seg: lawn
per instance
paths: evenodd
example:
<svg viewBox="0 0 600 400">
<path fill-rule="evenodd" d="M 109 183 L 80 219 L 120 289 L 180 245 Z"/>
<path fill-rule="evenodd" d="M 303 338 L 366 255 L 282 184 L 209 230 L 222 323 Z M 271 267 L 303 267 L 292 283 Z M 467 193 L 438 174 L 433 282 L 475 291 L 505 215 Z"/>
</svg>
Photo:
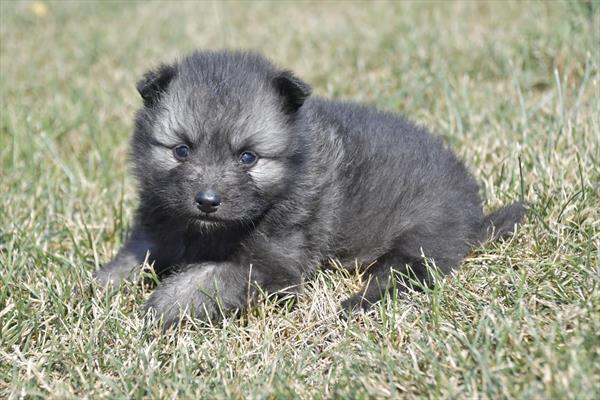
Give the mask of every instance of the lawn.
<svg viewBox="0 0 600 400">
<path fill-rule="evenodd" d="M 517 2 L 338 2 L 316 3 L 274 2 L 17 2 L 1 1 L 0 16 L 0 398 L 471 398 L 594 399 L 600 392 L 600 4 L 595 1 Z M 309 284 L 293 307 L 280 307 L 265 299 L 247 314 L 211 328 L 186 325 L 165 334 L 140 319 L 138 311 L 153 288 L 135 281 L 112 296 L 90 288 L 90 273 L 112 257 L 128 233 L 136 203 L 134 181 L 128 169 L 127 147 L 135 110 L 142 104 L 134 84 L 147 69 L 198 48 L 255 48 L 309 82 L 318 96 L 352 99 L 402 113 L 437 132 L 462 156 L 480 183 L 486 211 L 522 197 L 532 205 L 526 220 L 516 237 L 475 249 L 455 273 L 439 281 L 432 290 L 385 301 L 370 313 L 343 320 L 337 314 L 339 302 L 360 287 L 360 275 L 345 273 L 335 260 Z"/>
</svg>

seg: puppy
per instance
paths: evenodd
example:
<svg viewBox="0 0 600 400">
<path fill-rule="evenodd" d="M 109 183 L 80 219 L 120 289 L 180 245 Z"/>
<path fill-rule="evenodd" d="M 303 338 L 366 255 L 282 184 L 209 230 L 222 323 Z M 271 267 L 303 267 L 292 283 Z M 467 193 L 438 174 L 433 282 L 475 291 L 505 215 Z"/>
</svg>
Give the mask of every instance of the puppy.
<svg viewBox="0 0 600 400">
<path fill-rule="evenodd" d="M 257 53 L 237 51 L 196 52 L 173 64 L 163 65 L 147 73 L 137 85 L 144 106 L 137 112 L 131 149 L 134 171 L 139 183 L 139 204 L 131 236 L 112 261 L 94 274 L 101 285 L 117 285 L 121 280 L 134 277 L 147 256 L 160 276 L 165 277 L 149 299 L 145 309 L 157 315 L 169 327 L 185 315 L 205 320 L 217 319 L 225 312 L 245 308 L 261 290 L 270 293 L 295 293 L 303 281 L 312 277 L 322 261 L 335 258 L 349 267 L 356 263 L 369 265 L 365 287 L 342 304 L 343 310 L 363 309 L 378 301 L 389 288 L 406 291 L 408 279 L 391 282 L 392 277 L 410 276 L 413 282 L 433 283 L 423 257 L 431 258 L 443 274 L 456 267 L 471 248 L 485 240 L 511 234 L 526 211 L 523 203 L 513 203 L 485 217 L 474 178 L 440 139 L 400 116 L 353 103 L 310 98 L 311 87 L 288 71 L 280 69 Z"/>
</svg>

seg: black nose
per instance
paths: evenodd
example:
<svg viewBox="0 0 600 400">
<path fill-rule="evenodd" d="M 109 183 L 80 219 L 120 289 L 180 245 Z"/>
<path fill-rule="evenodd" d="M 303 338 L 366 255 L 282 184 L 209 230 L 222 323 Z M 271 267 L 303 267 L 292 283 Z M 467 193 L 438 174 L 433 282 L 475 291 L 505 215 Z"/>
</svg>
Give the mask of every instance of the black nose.
<svg viewBox="0 0 600 400">
<path fill-rule="evenodd" d="M 207 191 L 202 191 L 197 193 L 195 197 L 195 201 L 198 208 L 202 211 L 208 213 L 216 212 L 218 207 L 221 203 L 221 198 L 219 194 L 213 191 L 209 190 Z"/>
</svg>

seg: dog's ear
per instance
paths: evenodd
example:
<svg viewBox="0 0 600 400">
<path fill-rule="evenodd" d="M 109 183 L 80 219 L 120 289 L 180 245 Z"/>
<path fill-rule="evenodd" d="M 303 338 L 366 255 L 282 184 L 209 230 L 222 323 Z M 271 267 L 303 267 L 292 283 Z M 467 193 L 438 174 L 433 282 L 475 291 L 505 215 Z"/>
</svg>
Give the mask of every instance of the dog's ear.
<svg viewBox="0 0 600 400">
<path fill-rule="evenodd" d="M 286 114 L 294 114 L 303 104 L 307 97 L 311 94 L 311 90 L 310 86 L 295 76 L 289 71 L 280 71 L 273 79 L 273 85 L 282 98 L 283 100 L 283 109 Z"/>
<path fill-rule="evenodd" d="M 162 64 L 157 68 L 145 73 L 142 78 L 137 84 L 137 89 L 143 99 L 145 107 L 151 107 L 157 103 L 163 93 L 166 89 L 168 85 L 176 75 L 177 71 L 175 66 Z"/>
</svg>

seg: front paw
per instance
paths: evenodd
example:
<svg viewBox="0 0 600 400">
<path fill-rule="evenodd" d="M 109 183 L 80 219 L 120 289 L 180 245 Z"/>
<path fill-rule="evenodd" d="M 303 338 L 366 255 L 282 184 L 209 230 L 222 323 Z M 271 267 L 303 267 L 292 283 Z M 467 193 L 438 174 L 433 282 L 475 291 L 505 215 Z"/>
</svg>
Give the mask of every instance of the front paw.
<svg viewBox="0 0 600 400">
<path fill-rule="evenodd" d="M 181 319 L 192 318 L 206 322 L 218 320 L 220 315 L 217 302 L 211 299 L 207 296 L 203 299 L 199 299 L 198 296 L 193 300 L 177 297 L 167 293 L 163 290 L 156 290 L 145 304 L 143 313 L 147 317 L 161 324 L 165 329 L 177 325 Z"/>
<path fill-rule="evenodd" d="M 122 280 L 121 278 L 112 273 L 108 270 L 104 269 L 100 269 L 92 272 L 93 282 L 103 289 L 108 289 L 115 288 L 119 286 Z"/>
<path fill-rule="evenodd" d="M 143 311 L 144 315 L 161 324 L 166 329 L 178 324 L 180 320 L 187 318 L 192 318 L 206 322 L 213 322 L 221 319 L 222 313 L 215 290 L 208 285 L 202 285 L 203 282 L 199 282 L 192 279 L 182 279 L 182 275 L 171 277 L 160 284 L 145 304 Z"/>
<path fill-rule="evenodd" d="M 139 264 L 134 260 L 127 259 L 123 260 L 118 259 L 112 261 L 93 273 L 92 275 L 96 283 L 103 288 L 118 288 L 122 282 L 126 280 L 134 280 L 139 275 Z"/>
</svg>

